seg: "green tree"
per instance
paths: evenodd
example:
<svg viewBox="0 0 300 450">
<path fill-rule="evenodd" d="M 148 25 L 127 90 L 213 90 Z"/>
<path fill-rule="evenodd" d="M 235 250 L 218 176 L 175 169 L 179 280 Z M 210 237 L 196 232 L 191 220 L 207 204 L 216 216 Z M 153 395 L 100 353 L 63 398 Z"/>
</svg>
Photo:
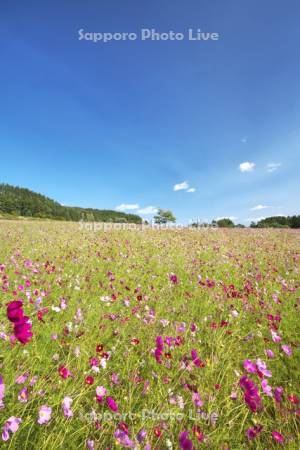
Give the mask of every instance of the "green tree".
<svg viewBox="0 0 300 450">
<path fill-rule="evenodd" d="M 217 223 L 218 227 L 223 227 L 221 228 L 226 227 L 231 228 L 235 227 L 235 226 L 232 220 L 228 218 L 223 218 L 219 220 L 217 220 Z"/>
<path fill-rule="evenodd" d="M 176 222 L 176 219 L 172 212 L 169 210 L 165 210 L 160 208 L 158 211 L 158 213 L 155 217 L 154 215 L 154 220 L 156 224 L 165 224 L 169 222 L 173 222 L 172 223 Z"/>
</svg>

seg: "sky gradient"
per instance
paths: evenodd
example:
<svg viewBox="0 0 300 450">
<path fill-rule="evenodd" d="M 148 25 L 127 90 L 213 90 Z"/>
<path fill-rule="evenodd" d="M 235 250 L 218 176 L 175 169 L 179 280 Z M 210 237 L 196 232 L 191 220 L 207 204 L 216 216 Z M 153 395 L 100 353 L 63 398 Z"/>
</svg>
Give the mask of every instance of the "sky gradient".
<svg viewBox="0 0 300 450">
<path fill-rule="evenodd" d="M 54 2 L 18 0 L 1 5 L 0 24 L 1 31 L 0 112 L 0 181 L 29 188 L 42 193 L 66 205 L 112 209 L 118 208 L 150 219 L 155 207 L 170 208 L 181 224 L 195 219 L 206 220 L 222 217 L 234 217 L 235 222 L 249 224 L 252 219 L 274 215 L 299 214 L 300 118 L 300 60 L 299 55 L 300 33 L 300 5 L 298 1 L 224 0 L 163 1 L 142 2 L 137 0 L 101 2 L 95 0 Z M 94 32 L 139 32 L 143 28 L 154 28 L 162 33 L 171 30 L 186 33 L 188 28 L 220 33 L 220 40 L 207 42 L 177 41 L 118 41 L 94 43 L 78 39 L 78 29 Z"/>
</svg>

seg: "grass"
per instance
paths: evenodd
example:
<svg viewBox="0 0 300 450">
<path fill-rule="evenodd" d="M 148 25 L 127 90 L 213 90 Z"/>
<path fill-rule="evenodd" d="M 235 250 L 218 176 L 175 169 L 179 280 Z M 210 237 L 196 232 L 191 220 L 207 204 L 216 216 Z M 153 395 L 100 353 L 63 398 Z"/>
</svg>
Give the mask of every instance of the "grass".
<svg viewBox="0 0 300 450">
<path fill-rule="evenodd" d="M 4 408 L 0 410 L 1 427 L 11 415 L 22 419 L 19 428 L 2 446 L 11 449 L 30 449 L 86 448 L 87 439 L 93 440 L 95 449 L 122 448 L 114 436 L 122 421 L 128 428 L 128 435 L 138 448 L 179 449 L 179 433 L 187 430 L 195 448 L 242 450 L 247 449 L 299 448 L 299 406 L 288 399 L 291 394 L 299 396 L 299 251 L 300 235 L 298 231 L 286 230 L 219 229 L 91 232 L 71 223 L 0 221 L 0 293 L 1 297 L 0 320 L 0 374 L 5 385 Z M 238 380 L 246 372 L 242 363 L 247 359 L 255 362 L 258 357 L 265 361 L 273 376 L 267 379 L 274 395 L 270 397 L 263 393 L 259 375 L 247 373 L 259 388 L 263 408 L 253 414 L 245 402 Z M 17 341 L 11 345 L 12 327 L 6 316 L 6 304 L 17 298 L 22 298 L 25 314 L 31 317 L 33 337 L 24 347 Z M 165 343 L 161 365 L 153 355 L 157 336 L 182 336 L 182 343 L 168 347 Z M 118 405 L 118 414 L 111 412 L 104 399 L 102 403 L 96 402 L 96 386 L 103 386 Z M 90 363 L 92 357 L 103 358 L 95 349 L 100 343 L 109 355 L 106 367 L 93 372 Z M 37 423 L 39 409 L 43 404 L 52 407 L 51 420 L 43 425 Z M 72 418 L 64 417 L 62 402 L 65 396 L 72 397 Z M 264 427 L 252 442 L 246 437 L 246 430 L 256 424 Z M 195 367 L 191 357 L 191 349 L 196 349 L 204 367 Z M 273 390 L 279 386 L 284 388 L 282 404 L 276 403 Z M 18 393 L 23 386 L 28 387 L 28 401 L 23 403 L 18 400 Z M 71 370 L 72 376 L 63 380 L 58 371 L 61 365 Z M 282 340 L 278 343 L 273 342 L 271 332 L 277 325 Z M 203 402 L 201 408 L 194 405 L 192 393 L 198 391 Z M 199 442 L 192 430 L 196 424 L 204 435 L 204 442 Z M 15 384 L 16 377 L 27 372 L 29 377 L 23 385 Z M 282 445 L 272 437 L 273 430 L 280 432 L 285 440 Z M 37 318 L 37 308 L 49 308 L 42 321 Z M 140 444 L 135 437 L 142 428 L 148 433 Z M 292 356 L 287 356 L 281 348 L 282 343 L 291 346 Z M 271 349 L 276 356 L 270 360 L 265 354 L 266 349 Z M 170 281 L 170 273 L 177 274 L 177 284 Z M 34 376 L 38 377 L 36 384 L 30 388 L 29 381 Z M 119 384 L 112 383 L 112 374 L 118 374 Z M 90 374 L 95 380 L 91 386 L 85 380 Z M 68 308 L 58 310 L 64 298 Z M 280 321 L 272 321 L 268 315 L 278 316 Z M 280 303 L 274 301 L 272 294 L 278 295 Z M 196 331 L 191 331 L 191 324 L 196 324 Z M 238 398 L 230 398 L 233 390 Z"/>
</svg>

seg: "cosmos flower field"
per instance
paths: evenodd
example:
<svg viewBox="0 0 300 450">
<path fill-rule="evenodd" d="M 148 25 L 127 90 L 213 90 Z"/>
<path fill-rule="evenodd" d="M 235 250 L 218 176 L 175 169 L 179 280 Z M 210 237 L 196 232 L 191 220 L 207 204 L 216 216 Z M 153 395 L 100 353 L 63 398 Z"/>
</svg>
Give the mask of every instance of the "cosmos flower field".
<svg viewBox="0 0 300 450">
<path fill-rule="evenodd" d="M 299 449 L 299 400 L 300 364 L 299 333 L 300 288 L 299 265 L 300 233 L 292 230 L 230 229 L 119 231 L 89 231 L 71 223 L 46 222 L 0 221 L 0 447 L 12 449 L 105 449 L 128 448 L 149 450 L 194 449 Z"/>
</svg>

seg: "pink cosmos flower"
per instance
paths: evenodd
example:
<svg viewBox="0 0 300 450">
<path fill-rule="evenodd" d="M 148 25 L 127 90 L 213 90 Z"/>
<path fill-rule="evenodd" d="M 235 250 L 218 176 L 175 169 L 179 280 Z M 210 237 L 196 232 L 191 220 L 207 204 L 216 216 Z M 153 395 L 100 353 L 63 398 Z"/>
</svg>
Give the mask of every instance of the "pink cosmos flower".
<svg viewBox="0 0 300 450">
<path fill-rule="evenodd" d="M 3 332 L 0 332 L 0 339 L 5 340 L 9 339 L 8 338 L 7 334 Z"/>
<path fill-rule="evenodd" d="M 138 432 L 137 437 L 137 439 L 139 443 L 140 443 L 146 438 L 147 434 L 146 430 L 142 429 Z"/>
<path fill-rule="evenodd" d="M 283 434 L 282 436 L 279 432 L 275 431 L 274 431 L 270 434 L 272 434 L 273 438 L 277 441 L 282 443 L 284 440 Z"/>
<path fill-rule="evenodd" d="M 262 380 L 261 384 L 263 391 L 267 396 L 271 397 L 273 396 L 272 391 L 272 390 L 271 386 L 268 385 L 268 381 L 266 380 Z"/>
<path fill-rule="evenodd" d="M 197 392 L 193 392 L 192 395 L 192 400 L 195 406 L 198 407 L 202 407 L 204 403 L 203 402 L 201 398 L 199 393 Z"/>
<path fill-rule="evenodd" d="M 238 392 L 233 389 L 231 392 L 230 397 L 232 400 L 236 400 L 238 395 L 237 393 Z"/>
<path fill-rule="evenodd" d="M 19 426 L 23 419 L 12 416 L 5 422 L 5 423 L 2 430 L 2 439 L 3 441 L 7 441 L 9 438 L 9 432 L 14 433 L 18 430 Z"/>
<path fill-rule="evenodd" d="M 67 305 L 68 306 L 65 299 L 63 298 L 61 298 L 60 301 L 60 308 L 63 310 L 67 309 Z"/>
<path fill-rule="evenodd" d="M 38 422 L 40 425 L 48 423 L 50 421 L 52 412 L 52 408 L 47 406 L 48 405 L 42 405 L 39 411 L 39 415 Z"/>
<path fill-rule="evenodd" d="M 35 385 L 38 379 L 38 376 L 33 376 L 30 381 L 29 384 L 31 387 Z"/>
<path fill-rule="evenodd" d="M 64 416 L 68 418 L 72 417 L 73 415 L 73 413 L 71 409 L 71 405 L 73 401 L 71 397 L 65 396 L 67 397 L 64 397 L 62 405 L 63 407 Z"/>
<path fill-rule="evenodd" d="M 15 383 L 18 384 L 24 384 L 26 381 L 29 375 L 29 373 L 27 372 L 23 374 L 18 376 L 15 380 Z"/>
<path fill-rule="evenodd" d="M 23 387 L 20 391 L 18 396 L 18 400 L 23 403 L 27 402 L 28 398 L 28 391 L 26 387 Z"/>
<path fill-rule="evenodd" d="M 112 397 L 107 397 L 106 400 L 107 405 L 113 412 L 117 412 L 118 410 L 118 406 Z"/>
<path fill-rule="evenodd" d="M 130 439 L 127 432 L 121 429 L 117 429 L 114 435 L 118 444 L 126 448 L 130 448 L 135 449 L 136 447 L 136 446 L 135 442 Z"/>
<path fill-rule="evenodd" d="M 102 386 L 97 386 L 96 389 L 96 397 L 98 402 L 100 403 L 104 400 L 103 399 L 107 392 L 106 388 Z"/>
<path fill-rule="evenodd" d="M 268 370 L 266 366 L 266 363 L 259 358 L 256 361 L 257 368 L 262 375 L 266 377 L 271 377 L 272 375 L 271 371 Z"/>
<path fill-rule="evenodd" d="M 94 450 L 95 446 L 94 448 L 94 441 L 90 439 L 88 439 L 87 442 L 87 448 L 90 450 Z"/>
<path fill-rule="evenodd" d="M 186 323 L 184 322 L 182 322 L 176 325 L 176 332 L 179 333 L 184 333 L 186 329 Z"/>
<path fill-rule="evenodd" d="M 265 352 L 266 356 L 271 359 L 273 359 L 275 356 L 274 352 L 270 349 L 266 349 Z"/>
<path fill-rule="evenodd" d="M 282 345 L 281 348 L 287 356 L 291 356 L 292 354 L 292 348 L 288 345 Z"/>
<path fill-rule="evenodd" d="M 273 295 L 272 293 L 272 298 L 276 304 L 280 304 L 281 302 L 279 299 L 278 295 L 274 293 Z"/>
<path fill-rule="evenodd" d="M 274 330 L 271 330 L 271 333 L 273 342 L 277 343 L 281 341 L 281 336 L 277 334 Z"/>
<path fill-rule="evenodd" d="M 117 384 L 116 385 L 120 383 L 119 379 L 119 375 L 113 372 L 111 376 L 111 380 L 113 384 Z"/>
</svg>

